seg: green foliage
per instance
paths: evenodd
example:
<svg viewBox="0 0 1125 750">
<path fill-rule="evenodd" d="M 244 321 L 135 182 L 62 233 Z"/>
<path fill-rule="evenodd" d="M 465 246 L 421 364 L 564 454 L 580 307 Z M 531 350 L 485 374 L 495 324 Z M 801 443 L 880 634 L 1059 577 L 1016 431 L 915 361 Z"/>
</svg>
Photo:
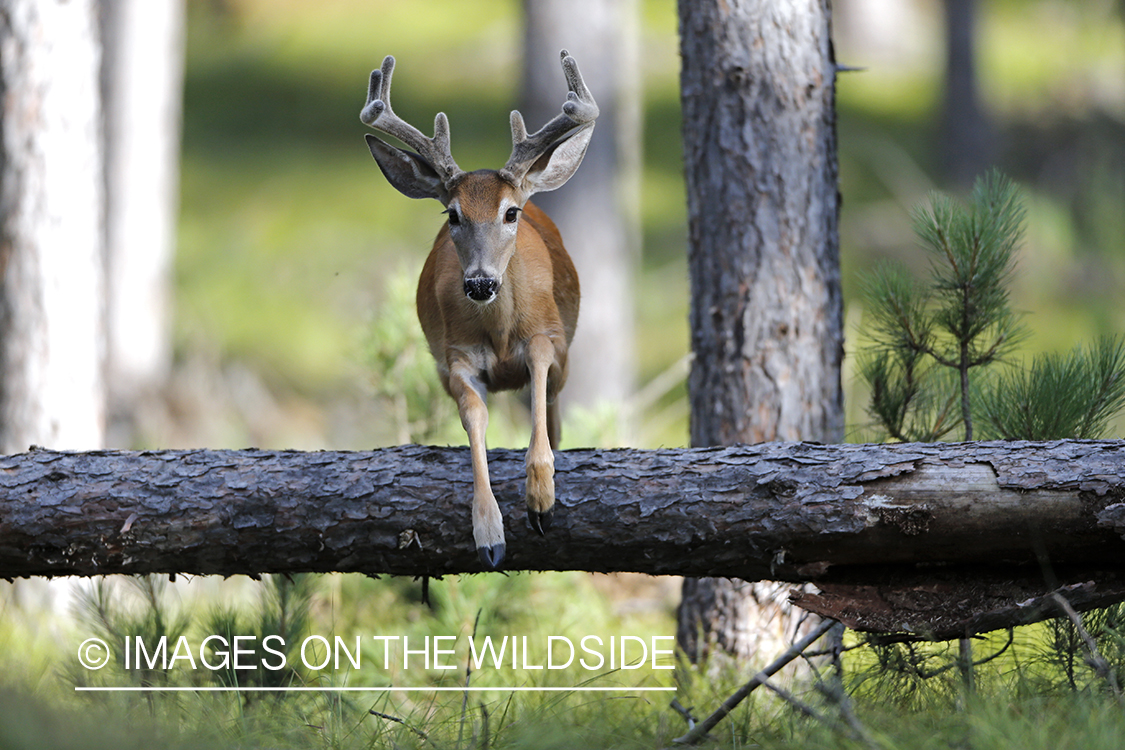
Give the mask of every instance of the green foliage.
<svg viewBox="0 0 1125 750">
<path fill-rule="evenodd" d="M 932 338 L 924 293 L 915 280 L 898 267 L 888 265 L 876 269 L 864 286 L 871 304 L 871 334 L 874 344 L 872 350 L 860 356 L 859 373 L 871 388 L 870 412 L 894 440 L 927 442 L 940 439 L 960 423 L 951 390 L 947 396 L 944 388 L 936 387 L 933 361 L 924 354 Z"/>
<path fill-rule="evenodd" d="M 1101 696 L 1115 692 L 1112 683 L 1119 682 L 1125 674 L 1125 605 L 1119 604 L 1087 612 L 1082 615 L 1082 627 L 1097 646 L 1097 659 L 1101 661 L 1110 675 L 1099 674 L 1095 667 L 1096 661 L 1089 652 L 1088 644 L 1075 623 L 1066 618 L 1053 619 L 1043 624 L 1039 631 L 1040 637 L 1035 646 L 1031 667 L 1035 674 L 1037 691 L 1041 694 L 1057 695 L 1069 692 L 1086 695 Z"/>
<path fill-rule="evenodd" d="M 152 717 L 115 715 L 107 722 L 106 717 L 75 709 L 58 700 L 48 700 L 44 695 L 34 695 L 0 683 L 0 748 L 7 750 L 132 750 L 208 748 L 213 745 Z"/>
<path fill-rule="evenodd" d="M 931 256 L 931 309 L 925 330 L 936 330 L 938 335 L 919 342 L 924 351 L 943 365 L 962 371 L 996 361 L 1018 338 L 1020 330 L 1009 304 L 1008 285 L 1014 266 L 1015 252 L 1021 238 L 1024 213 L 1016 186 L 998 172 L 992 171 L 976 181 L 967 206 L 960 206 L 947 196 L 934 194 L 929 209 L 922 208 L 914 212 L 915 232 Z"/>
<path fill-rule="evenodd" d="M 292 652 L 309 626 L 310 613 L 318 579 L 308 574 L 285 576 L 265 576 L 257 590 L 258 604 L 253 610 L 217 605 L 206 610 L 175 605 L 167 577 L 156 575 L 132 577 L 99 578 L 78 589 L 74 606 L 76 619 L 85 626 L 87 632 L 119 647 L 110 649 L 116 661 L 112 667 L 94 672 L 83 670 L 69 674 L 79 686 L 91 680 L 114 685 L 166 686 L 186 683 L 225 686 L 283 686 L 303 676 L 292 669 L 271 670 L 261 667 L 262 659 L 280 660 L 264 652 L 263 645 L 269 636 L 279 636 L 290 667 L 301 664 Z M 171 657 L 182 637 L 191 643 L 193 657 L 206 650 L 210 664 L 220 665 L 233 648 L 234 636 L 247 636 L 242 663 L 256 665 L 251 669 L 235 669 L 233 659 L 216 669 L 186 669 L 190 659 L 156 658 L 156 643 L 166 642 L 165 654 Z M 145 643 L 145 658 L 136 658 L 137 651 L 122 647 L 127 638 Z M 205 642 L 210 635 L 221 636 L 222 641 Z M 126 667 L 126 650 L 133 659 Z"/>
<path fill-rule="evenodd" d="M 75 613 L 79 621 L 86 623 L 96 635 L 112 643 L 123 643 L 125 636 L 139 636 L 150 644 L 164 638 L 173 643 L 188 632 L 191 622 L 186 613 L 175 611 L 169 604 L 167 593 L 167 578 L 158 575 L 122 578 L 123 583 L 120 589 L 104 578 L 96 579 L 90 586 L 79 588 L 75 603 Z M 171 679 L 171 669 L 151 668 L 147 666 L 121 671 L 139 685 L 168 685 Z M 119 649 L 115 654 L 118 667 L 124 667 L 125 653 Z"/>
<path fill-rule="evenodd" d="M 1047 440 L 1069 438 L 1091 439 L 1103 436 L 1110 419 L 1125 406 L 1125 339 L 1102 337 L 1088 350 L 1080 346 L 1063 355 L 1051 353 L 1036 356 L 1030 368 L 1010 368 L 991 380 L 981 393 L 980 412 L 983 431 L 986 436 L 1002 439 Z"/>
<path fill-rule="evenodd" d="M 236 669 L 233 661 L 223 661 L 223 652 L 230 649 L 226 646 L 211 646 L 212 664 L 226 663 L 224 667 L 210 673 L 220 685 L 235 687 L 240 686 L 277 687 L 301 682 L 305 674 L 299 668 L 300 663 L 298 652 L 302 637 L 307 633 L 310 625 L 310 611 L 316 588 L 317 577 L 307 574 L 296 574 L 290 576 L 266 575 L 259 589 L 259 603 L 256 611 L 249 614 L 228 606 L 220 606 L 211 611 L 203 625 L 202 632 L 221 636 L 224 644 L 232 644 L 236 636 L 251 636 L 246 663 L 253 665 L 252 669 Z M 280 661 L 280 657 L 265 651 L 267 645 L 284 654 L 287 669 L 278 670 L 268 669 L 263 665 Z"/>
<path fill-rule="evenodd" d="M 363 359 L 376 395 L 386 406 L 386 411 L 394 428 L 394 441 L 400 444 L 411 443 L 457 442 L 462 439 L 456 430 L 460 429 L 454 404 L 444 392 L 435 370 L 434 361 L 416 316 L 414 298 L 417 273 L 401 266 L 387 278 L 384 299 L 369 327 L 363 349 Z"/>
<path fill-rule="evenodd" d="M 1024 214 L 1015 185 L 996 171 L 976 181 L 968 205 L 962 206 L 946 196 L 933 194 L 929 207 L 914 212 L 915 232 L 931 258 L 931 281 L 923 286 L 898 267 L 884 266 L 871 275 L 864 285 L 870 306 L 873 349 L 860 363 L 860 374 L 872 390 L 871 414 L 894 440 L 939 440 L 961 425 L 965 439 L 973 439 L 970 371 L 999 361 L 1023 335 L 1009 304 L 1007 285 L 1012 272 Z M 937 374 L 941 367 L 956 373 L 955 391 L 951 391 L 949 381 Z M 954 409 L 955 395 L 959 397 L 959 419 Z"/>
<path fill-rule="evenodd" d="M 915 230 L 931 260 L 930 282 L 922 283 L 897 266 L 881 266 L 865 280 L 864 290 L 868 303 L 867 333 L 873 346 L 859 357 L 858 375 L 870 388 L 869 414 L 890 440 L 926 442 L 947 439 L 959 429 L 966 440 L 973 439 L 975 421 L 984 437 L 1035 440 L 1100 437 L 1112 417 L 1125 406 L 1125 342 L 1103 337 L 1089 352 L 1079 347 L 1066 356 L 1048 354 L 1035 357 L 1029 369 L 1011 366 L 990 377 L 976 377 L 977 370 L 1004 363 L 1027 333 L 1011 308 L 1008 292 L 1025 215 L 1015 186 L 995 170 L 978 179 L 966 206 L 940 195 L 932 196 L 928 207 L 914 211 Z"/>
<path fill-rule="evenodd" d="M 942 703 L 952 708 L 961 692 L 961 684 L 956 671 L 958 655 L 956 645 L 948 643 L 903 643 L 881 644 L 875 638 L 861 637 L 862 649 L 851 662 L 852 676 L 851 693 L 859 700 L 876 701 L 879 697 L 905 710 L 917 710 Z"/>
</svg>

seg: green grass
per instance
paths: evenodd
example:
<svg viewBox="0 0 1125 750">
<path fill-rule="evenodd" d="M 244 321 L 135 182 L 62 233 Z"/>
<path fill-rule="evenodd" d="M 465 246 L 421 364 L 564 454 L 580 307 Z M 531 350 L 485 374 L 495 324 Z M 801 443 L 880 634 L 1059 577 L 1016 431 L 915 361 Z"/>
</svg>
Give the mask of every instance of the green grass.
<svg viewBox="0 0 1125 750">
<path fill-rule="evenodd" d="M 74 684 L 137 685 L 137 675 L 113 666 L 83 676 L 73 657 L 77 643 L 94 632 L 88 623 L 53 638 L 37 637 L 45 622 L 23 612 L 5 596 L 5 618 L 0 623 L 4 685 L 0 687 L 0 747 L 21 749 L 166 747 L 253 748 L 481 748 L 486 731 L 490 748 L 661 748 L 688 730 L 682 718 L 667 706 L 673 694 L 485 691 L 465 695 L 461 692 L 259 694 L 241 698 L 228 694 L 188 693 L 138 695 L 74 693 Z M 810 682 L 780 680 L 828 721 L 806 719 L 766 691 L 755 692 L 714 729 L 711 747 L 828 750 L 874 747 L 883 750 L 1118 748 L 1125 729 L 1123 706 L 1077 657 L 1073 687 L 1053 653 L 1047 624 L 1019 629 L 1015 646 L 976 670 L 977 692 L 965 695 L 955 669 L 925 682 L 878 670 L 871 650 L 848 650 L 844 662 L 852 712 L 871 743 L 864 744 L 837 722 L 838 709 L 823 700 Z M 374 635 L 420 638 L 437 634 L 514 634 L 534 640 L 551 635 L 671 634 L 673 626 L 670 605 L 645 610 L 623 609 L 605 594 L 604 577 L 570 574 L 452 577 L 431 583 L 432 608 L 419 603 L 419 582 L 337 575 L 305 578 L 313 587 L 306 632 L 341 637 L 348 643 Z M 193 644 L 205 635 L 214 604 L 226 603 L 252 622 L 264 583 L 197 579 L 158 590 L 164 619 L 184 621 Z M 381 647 L 364 647 L 362 669 L 297 670 L 291 684 L 313 686 L 464 685 L 467 656 L 462 651 L 446 658 L 456 669 L 383 667 Z M 601 670 L 585 677 L 572 671 L 518 670 L 493 674 L 486 668 L 472 672 L 471 685 L 578 685 L 673 685 L 672 672 Z M 673 696 L 700 719 L 715 709 L 755 668 L 696 672 Z M 118 583 L 110 620 L 138 634 L 153 625 L 134 588 Z M 209 685 L 217 682 L 193 670 L 180 669 L 146 678 L 158 685 Z M 1003 633 L 975 643 L 978 659 L 1004 645 Z M 956 651 L 934 647 L 927 669 L 950 663 Z M 1120 669 L 1114 636 L 1102 634 L 1102 647 Z"/>
<path fill-rule="evenodd" d="M 191 699 L 176 706 L 204 725 L 178 731 L 162 721 L 119 707 L 84 706 L 81 710 L 68 709 L 50 701 L 1 692 L 0 746 L 17 750 L 52 750 L 56 748 L 291 748 L 295 750 L 326 748 L 479 748 L 486 720 L 490 747 L 498 750 L 530 748 L 673 748 L 671 741 L 686 731 L 679 718 L 664 706 L 640 698 L 576 701 L 571 697 L 546 699 L 532 706 L 513 700 L 472 700 L 462 722 L 459 697 L 453 707 L 421 699 L 409 706 L 376 700 L 311 701 L 299 711 L 289 702 L 258 706 L 249 711 L 235 711 L 220 700 Z M 873 705 L 861 706 L 861 716 L 876 748 L 883 750 L 1118 750 L 1125 728 L 1120 706 L 1080 696 L 1033 700 L 997 695 L 978 698 L 973 705 L 958 713 L 924 710 L 905 715 Z M 777 714 L 776 708 L 756 703 L 741 709 L 717 727 L 707 747 L 783 750 L 851 750 L 866 746 L 824 725 Z M 752 719 L 772 715 L 774 720 L 758 725 Z M 370 710 L 395 717 L 398 721 L 373 715 Z"/>
</svg>

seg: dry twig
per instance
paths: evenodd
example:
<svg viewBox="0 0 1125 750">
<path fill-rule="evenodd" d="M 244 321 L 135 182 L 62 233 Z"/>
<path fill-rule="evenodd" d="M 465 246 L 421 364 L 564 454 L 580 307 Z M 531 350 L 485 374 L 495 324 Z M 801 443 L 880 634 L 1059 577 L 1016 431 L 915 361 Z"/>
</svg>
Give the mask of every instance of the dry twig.
<svg viewBox="0 0 1125 750">
<path fill-rule="evenodd" d="M 472 660 L 467 658 L 466 662 L 465 681 L 465 689 L 463 696 L 457 745 L 458 749 L 462 747 L 462 743 L 464 726 L 467 713 L 467 705 L 469 697 L 469 693 L 468 688 L 470 685 L 472 670 Z M 475 618 L 471 637 L 475 640 L 482 610 L 479 608 Z M 485 746 L 487 746 L 487 712 L 485 715 Z"/>
<path fill-rule="evenodd" d="M 1061 594 L 1056 592 L 1051 596 L 1074 625 L 1079 636 L 1085 644 L 1088 652 L 1085 660 L 1098 676 L 1107 682 L 1115 696 L 1120 700 L 1123 696 L 1114 671 L 1098 650 L 1096 641 L 1084 627 L 1081 617 Z"/>
<path fill-rule="evenodd" d="M 673 740 L 677 744 L 694 744 L 704 738 L 708 732 L 754 690 L 787 665 L 796 659 L 811 645 L 832 628 L 837 623 L 833 620 L 825 619 L 818 627 L 792 646 L 769 665 L 753 677 L 742 687 L 723 702 L 707 719 L 691 728 L 686 734 Z"/>
</svg>

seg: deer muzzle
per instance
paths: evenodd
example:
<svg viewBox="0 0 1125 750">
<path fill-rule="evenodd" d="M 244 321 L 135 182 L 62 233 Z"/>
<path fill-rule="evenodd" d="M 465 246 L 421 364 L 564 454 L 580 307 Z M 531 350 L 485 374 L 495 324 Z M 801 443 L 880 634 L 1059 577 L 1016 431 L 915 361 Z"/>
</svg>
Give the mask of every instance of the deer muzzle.
<svg viewBox="0 0 1125 750">
<path fill-rule="evenodd" d="M 488 277 L 474 277 L 464 279 L 464 291 L 467 297 L 477 302 L 486 303 L 492 301 L 496 296 L 499 286 L 499 282 L 496 278 Z"/>
</svg>

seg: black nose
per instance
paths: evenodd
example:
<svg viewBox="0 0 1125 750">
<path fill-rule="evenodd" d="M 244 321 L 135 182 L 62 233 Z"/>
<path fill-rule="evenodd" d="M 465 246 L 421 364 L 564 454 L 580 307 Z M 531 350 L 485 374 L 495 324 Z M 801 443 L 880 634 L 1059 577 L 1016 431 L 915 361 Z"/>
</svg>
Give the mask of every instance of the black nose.
<svg viewBox="0 0 1125 750">
<path fill-rule="evenodd" d="M 475 278 L 467 278 L 464 282 L 464 289 L 465 293 L 470 299 L 480 302 L 489 301 L 495 296 L 498 285 L 498 281 L 494 278 L 488 277 L 477 277 Z"/>
</svg>

